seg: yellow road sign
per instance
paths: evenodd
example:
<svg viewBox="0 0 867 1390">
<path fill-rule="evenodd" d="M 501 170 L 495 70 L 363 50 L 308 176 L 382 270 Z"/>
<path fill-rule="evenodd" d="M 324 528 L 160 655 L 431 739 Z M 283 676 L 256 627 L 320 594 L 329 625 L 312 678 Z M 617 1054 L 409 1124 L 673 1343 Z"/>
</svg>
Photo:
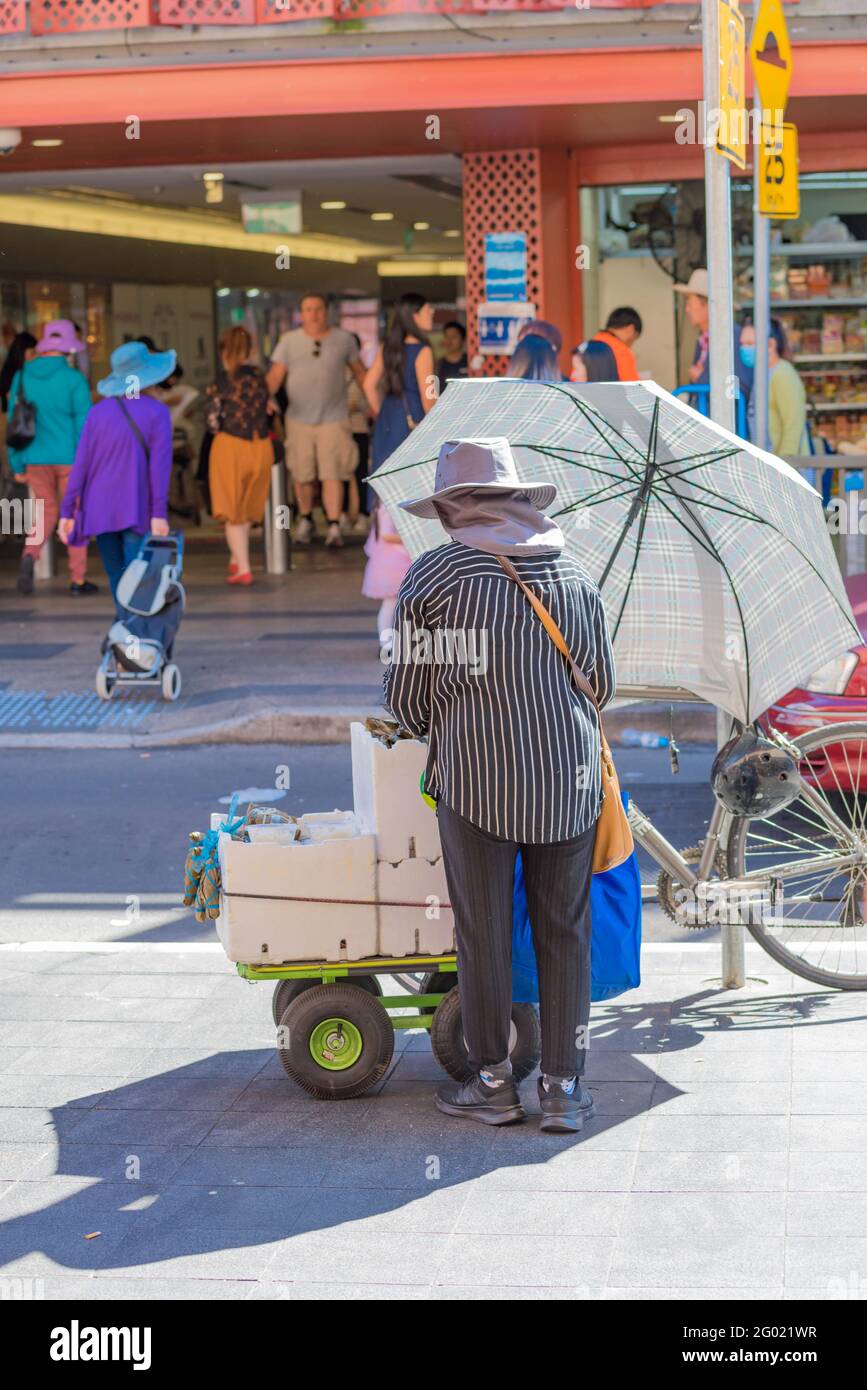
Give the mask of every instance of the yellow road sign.
<svg viewBox="0 0 867 1390">
<path fill-rule="evenodd" d="M 762 142 L 759 166 L 758 210 L 762 214 L 775 219 L 795 219 L 800 213 L 798 170 L 798 139 L 797 126 L 793 123 L 782 123 L 778 126 L 764 126 L 762 132 Z"/>
<path fill-rule="evenodd" d="M 779 114 L 771 118 L 781 122 L 785 110 L 792 72 L 792 51 L 781 0 L 761 0 L 755 19 L 749 45 L 755 83 L 761 105 L 766 112 Z"/>
<path fill-rule="evenodd" d="M 716 148 L 742 170 L 746 168 L 747 118 L 745 98 L 745 22 L 737 4 L 728 0 L 718 0 L 720 45 L 719 56 L 720 73 L 719 114 Z"/>
</svg>

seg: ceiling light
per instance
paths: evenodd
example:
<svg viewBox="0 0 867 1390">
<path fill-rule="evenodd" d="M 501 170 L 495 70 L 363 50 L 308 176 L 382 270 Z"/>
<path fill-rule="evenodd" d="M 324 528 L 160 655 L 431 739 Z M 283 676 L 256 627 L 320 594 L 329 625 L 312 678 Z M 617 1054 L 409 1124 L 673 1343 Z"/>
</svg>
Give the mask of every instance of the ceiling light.
<svg viewBox="0 0 867 1390">
<path fill-rule="evenodd" d="M 231 289 L 228 287 L 222 287 L 216 290 L 217 297 L 226 297 L 231 293 Z"/>
<path fill-rule="evenodd" d="M 430 224 L 425 221 L 417 221 L 413 223 L 413 229 L 417 231 L 426 231 L 430 229 Z"/>
<path fill-rule="evenodd" d="M 63 142 L 62 138 L 38 138 L 31 142 L 33 147 L 41 148 L 45 148 L 61 146 Z"/>
<path fill-rule="evenodd" d="M 448 229 L 443 232 L 444 237 L 451 238 L 456 238 L 462 235 L 461 231 L 457 229 Z"/>
<path fill-rule="evenodd" d="M 378 221 L 390 221 L 394 219 L 394 213 L 390 212 L 372 212 L 370 215 L 371 220 Z"/>
<path fill-rule="evenodd" d="M 377 262 L 377 272 L 381 278 L 418 277 L 460 277 L 466 275 L 466 263 L 464 259 L 444 260 L 401 260 L 396 259 Z"/>
<path fill-rule="evenodd" d="M 223 188 L 224 174 L 217 172 L 207 172 L 202 175 L 205 191 L 205 201 L 209 204 L 221 204 L 223 200 Z"/>
<path fill-rule="evenodd" d="M 320 208 L 323 210 L 342 210 L 346 208 L 346 202 L 341 200 L 328 200 L 320 203 Z"/>
<path fill-rule="evenodd" d="M 218 182 L 224 180 L 224 173 L 217 171 L 209 171 L 207 172 L 203 172 L 202 177 L 203 181 L 208 182 Z"/>
<path fill-rule="evenodd" d="M 251 288 L 246 290 L 246 297 L 250 298 L 254 298 L 260 295 L 260 290 L 257 288 Z"/>
<path fill-rule="evenodd" d="M 152 242 L 266 253 L 273 262 L 275 242 L 272 234 L 248 233 L 238 224 L 225 217 L 205 212 L 180 211 L 164 205 L 156 207 L 66 196 L 50 197 L 7 195 L 0 192 L 0 223 L 51 230 L 130 238 Z M 353 239 L 310 235 L 293 235 L 286 240 L 293 254 L 305 259 L 354 265 L 372 252 L 367 244 Z"/>
<path fill-rule="evenodd" d="M 672 114 L 665 114 L 657 116 L 658 121 L 664 123 L 675 123 L 680 124 L 683 119 L 682 114 L 678 113 Z"/>
</svg>

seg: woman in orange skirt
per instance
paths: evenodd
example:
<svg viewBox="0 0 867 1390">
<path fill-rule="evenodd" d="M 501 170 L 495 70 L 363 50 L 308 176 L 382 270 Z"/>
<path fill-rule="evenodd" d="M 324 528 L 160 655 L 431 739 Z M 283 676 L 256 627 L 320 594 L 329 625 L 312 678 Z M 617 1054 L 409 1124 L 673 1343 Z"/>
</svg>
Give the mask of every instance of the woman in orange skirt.
<svg viewBox="0 0 867 1390">
<path fill-rule="evenodd" d="M 210 393 L 212 401 L 208 424 L 215 434 L 209 457 L 209 481 L 213 516 L 224 523 L 230 558 L 228 583 L 248 585 L 253 582 L 249 553 L 250 524 L 261 522 L 270 488 L 273 447 L 268 435 L 268 391 L 263 372 L 249 362 L 253 342 L 247 329 L 238 325 L 223 331 L 219 343 L 222 371 Z"/>
</svg>

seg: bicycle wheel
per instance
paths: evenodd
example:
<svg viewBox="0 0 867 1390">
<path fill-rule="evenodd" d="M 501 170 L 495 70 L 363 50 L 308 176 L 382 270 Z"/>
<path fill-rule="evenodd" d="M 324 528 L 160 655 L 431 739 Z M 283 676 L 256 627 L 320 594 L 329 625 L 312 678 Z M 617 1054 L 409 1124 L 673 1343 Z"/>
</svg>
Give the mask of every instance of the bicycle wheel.
<svg viewBox="0 0 867 1390">
<path fill-rule="evenodd" d="M 867 721 L 856 721 L 821 727 L 792 740 L 800 752 L 799 770 L 803 780 L 818 796 L 817 803 L 802 794 L 785 808 L 767 819 L 737 819 L 731 826 L 728 847 L 728 871 L 731 878 L 761 872 L 776 882 L 776 896 L 770 907 L 745 924 L 753 936 L 774 959 L 806 980 L 844 990 L 867 990 Z"/>
</svg>

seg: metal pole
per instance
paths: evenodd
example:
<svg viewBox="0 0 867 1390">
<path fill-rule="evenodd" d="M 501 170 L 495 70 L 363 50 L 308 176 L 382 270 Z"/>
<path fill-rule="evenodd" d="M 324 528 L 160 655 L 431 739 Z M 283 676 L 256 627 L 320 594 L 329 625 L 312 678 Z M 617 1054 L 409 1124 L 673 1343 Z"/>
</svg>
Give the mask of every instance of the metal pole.
<svg viewBox="0 0 867 1390">
<path fill-rule="evenodd" d="M 702 0 L 703 78 L 706 119 L 704 160 L 706 233 L 709 286 L 709 338 L 710 418 L 726 429 L 734 430 L 735 419 L 734 332 L 733 328 L 730 181 L 728 160 L 718 152 L 708 134 L 720 107 L 720 86 L 719 63 L 720 41 L 718 5 L 715 0 Z"/>
<path fill-rule="evenodd" d="M 272 465 L 271 488 L 270 495 L 266 502 L 264 518 L 264 533 L 266 564 L 266 572 L 272 574 L 286 574 L 289 569 L 288 544 L 288 530 L 285 524 L 288 514 L 286 503 L 286 489 L 285 466 L 281 460 Z M 282 519 L 284 525 L 279 524 Z"/>
<path fill-rule="evenodd" d="M 709 412 L 711 420 L 732 432 L 735 426 L 735 398 L 738 382 L 734 369 L 734 345 L 730 182 L 728 160 L 717 151 L 712 137 L 720 112 L 720 34 L 718 0 L 702 0 L 702 49 L 705 122 L 704 143 L 705 191 L 705 217 L 709 289 L 708 360 L 710 389 Z M 742 987 L 746 980 L 743 926 L 723 920 L 722 926 L 722 984 L 725 989 Z M 722 710 L 717 710 L 717 740 L 719 745 L 727 736 L 731 719 Z"/>
<path fill-rule="evenodd" d="M 34 570 L 35 577 L 41 580 L 54 578 L 55 574 L 55 562 L 53 538 L 49 536 L 44 540 L 39 557 L 35 563 Z"/>
<path fill-rule="evenodd" d="M 752 395 L 754 410 L 755 444 L 762 449 L 769 449 L 768 420 L 768 385 L 769 379 L 768 344 L 770 333 L 770 219 L 759 212 L 759 188 L 761 153 L 762 108 L 758 100 L 755 105 L 755 133 L 759 137 L 755 142 L 753 231 L 754 251 L 753 296 L 753 317 L 755 330 L 756 350 Z"/>
</svg>

